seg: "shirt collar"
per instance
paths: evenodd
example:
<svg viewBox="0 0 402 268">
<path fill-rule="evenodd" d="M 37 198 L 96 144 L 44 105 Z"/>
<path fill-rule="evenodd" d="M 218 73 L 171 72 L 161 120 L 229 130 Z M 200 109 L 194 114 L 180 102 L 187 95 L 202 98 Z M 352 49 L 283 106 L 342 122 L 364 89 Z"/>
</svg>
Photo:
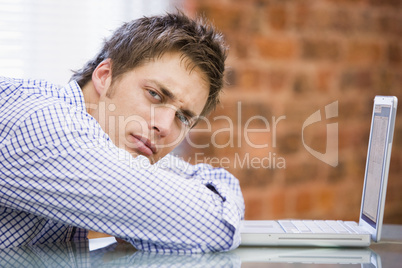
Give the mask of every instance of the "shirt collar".
<svg viewBox="0 0 402 268">
<path fill-rule="evenodd" d="M 84 97 L 82 90 L 78 84 L 75 80 L 70 81 L 66 86 L 62 87 L 59 91 L 63 96 L 65 100 L 66 101 L 75 106 L 78 108 L 85 110 L 86 108 L 85 104 Z"/>
</svg>

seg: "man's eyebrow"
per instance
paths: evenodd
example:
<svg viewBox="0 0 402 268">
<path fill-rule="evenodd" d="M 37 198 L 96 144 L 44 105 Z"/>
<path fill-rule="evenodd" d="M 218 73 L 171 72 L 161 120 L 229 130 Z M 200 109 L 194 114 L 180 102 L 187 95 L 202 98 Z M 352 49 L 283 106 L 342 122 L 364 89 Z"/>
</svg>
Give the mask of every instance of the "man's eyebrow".
<svg viewBox="0 0 402 268">
<path fill-rule="evenodd" d="M 172 91 L 162 84 L 157 81 L 153 80 L 150 80 L 150 82 L 154 83 L 159 89 L 164 96 L 165 94 L 165 96 L 173 101 L 177 100 L 177 98 Z M 192 118 L 198 117 L 196 116 L 198 115 L 194 112 L 188 109 L 180 109 L 180 112 Z"/>
</svg>

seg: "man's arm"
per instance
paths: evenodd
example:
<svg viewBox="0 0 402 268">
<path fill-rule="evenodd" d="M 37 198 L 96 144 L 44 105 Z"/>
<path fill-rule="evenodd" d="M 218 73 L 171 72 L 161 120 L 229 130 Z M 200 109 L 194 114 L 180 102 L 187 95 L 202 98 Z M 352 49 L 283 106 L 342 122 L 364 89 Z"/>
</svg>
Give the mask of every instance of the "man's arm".
<svg viewBox="0 0 402 268">
<path fill-rule="evenodd" d="M 171 154 L 169 154 L 155 164 L 159 168 L 161 168 L 173 173 L 183 178 L 200 180 L 204 185 L 208 185 L 209 189 L 213 188 L 216 193 L 224 198 L 224 193 L 217 190 L 223 188 L 222 191 L 230 191 L 235 195 L 238 206 L 242 212 L 242 218 L 244 218 L 244 212 L 245 208 L 243 196 L 240 188 L 239 181 L 230 173 L 226 170 L 222 168 L 215 168 L 208 164 L 201 163 L 194 165 L 190 164 L 182 159 Z"/>
<path fill-rule="evenodd" d="M 0 205 L 27 212 L 67 224 L 113 235 L 129 241 L 138 249 L 154 251 L 201 252 L 228 250 L 239 245 L 238 225 L 243 213 L 243 208 L 239 207 L 238 195 L 225 185 L 220 185 L 217 190 L 225 199 L 213 191 L 201 180 L 189 180 L 169 171 L 143 164 L 145 157 L 132 158 L 129 153 L 114 146 L 94 119 L 88 116 L 85 112 L 77 111 L 72 112 L 70 108 L 59 104 L 35 111 L 19 125 L 11 130 L 7 140 L 2 143 L 0 156 L 1 160 Z"/>
</svg>

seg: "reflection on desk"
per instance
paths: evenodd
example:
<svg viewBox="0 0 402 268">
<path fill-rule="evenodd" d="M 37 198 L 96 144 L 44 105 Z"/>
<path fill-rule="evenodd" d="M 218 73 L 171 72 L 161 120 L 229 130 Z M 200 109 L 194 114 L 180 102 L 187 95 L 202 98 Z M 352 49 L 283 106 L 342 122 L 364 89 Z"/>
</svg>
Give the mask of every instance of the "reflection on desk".
<svg viewBox="0 0 402 268">
<path fill-rule="evenodd" d="M 137 251 L 129 244 L 118 244 L 113 237 L 107 238 L 94 239 L 90 241 L 70 242 L 19 247 L 0 250 L 0 267 L 36 267 L 52 267 L 74 267 L 85 268 L 94 267 L 98 268 L 103 267 L 203 267 L 242 267 L 239 259 L 231 252 L 211 254 L 194 254 L 190 255 L 166 254 L 161 254 L 141 251 Z M 90 251 L 94 246 L 90 244 L 96 244 L 95 249 Z"/>
<path fill-rule="evenodd" d="M 101 238 L 78 242 L 71 242 L 52 244 L 45 244 L 0 250 L 0 267 L 94 267 L 98 268 L 105 267 L 232 267 L 263 267 L 270 266 L 291 267 L 295 266 L 300 267 L 322 266 L 339 267 L 399 267 L 402 262 L 402 226 L 387 226 L 386 235 L 382 242 L 373 244 L 370 248 L 315 248 L 255 247 L 241 247 L 230 252 L 207 254 L 182 255 L 176 254 L 162 254 L 138 251 L 128 244 L 118 244 L 113 237 Z"/>
</svg>

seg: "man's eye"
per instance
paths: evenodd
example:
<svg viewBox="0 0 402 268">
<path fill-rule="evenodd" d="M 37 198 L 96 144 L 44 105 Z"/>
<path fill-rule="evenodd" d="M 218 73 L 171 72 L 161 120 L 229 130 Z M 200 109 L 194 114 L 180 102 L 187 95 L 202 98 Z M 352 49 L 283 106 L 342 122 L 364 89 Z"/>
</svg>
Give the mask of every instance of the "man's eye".
<svg viewBox="0 0 402 268">
<path fill-rule="evenodd" d="M 182 123 L 188 127 L 191 127 L 192 123 L 191 119 L 190 119 L 183 114 L 181 113 L 177 113 L 177 117 Z"/>
<path fill-rule="evenodd" d="M 158 100 L 161 101 L 162 99 L 160 95 L 156 92 L 152 90 L 148 90 L 148 92 L 153 98 Z"/>
</svg>

